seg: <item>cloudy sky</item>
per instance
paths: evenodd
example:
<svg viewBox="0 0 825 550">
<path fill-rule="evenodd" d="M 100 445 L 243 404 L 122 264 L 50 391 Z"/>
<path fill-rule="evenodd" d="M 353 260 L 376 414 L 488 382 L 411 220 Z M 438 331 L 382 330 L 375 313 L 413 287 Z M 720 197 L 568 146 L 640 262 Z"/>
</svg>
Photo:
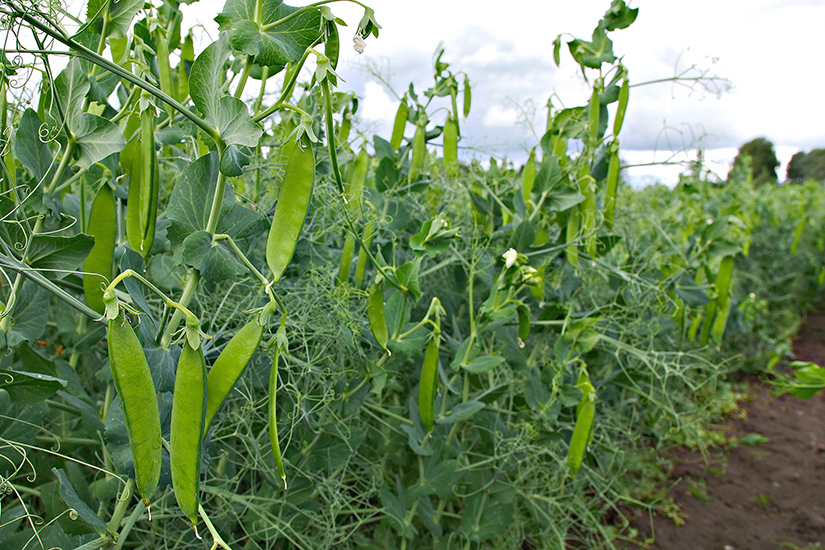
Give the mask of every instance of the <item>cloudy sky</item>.
<svg viewBox="0 0 825 550">
<path fill-rule="evenodd" d="M 784 165 L 796 151 L 825 146 L 825 111 L 820 100 L 825 81 L 817 56 L 825 28 L 825 3 L 821 0 L 694 0 L 690 3 L 655 0 L 629 0 L 629 5 L 640 9 L 637 21 L 630 28 L 611 33 L 615 54 L 623 58 L 633 85 L 676 76 L 707 78 L 680 85 L 669 82 L 633 87 L 622 138 L 625 159 L 633 165 L 686 159 L 678 152 L 703 147 L 711 167 L 723 178 L 740 144 L 762 135 L 774 142 L 781 162 L 780 179 L 784 178 Z M 504 3 L 485 0 L 415 0 L 370 0 L 381 28 L 379 39 L 369 37 L 364 54 L 356 54 L 350 42 L 363 10 L 349 2 L 331 4 L 333 12 L 350 26 L 341 29 L 342 57 L 338 72 L 346 81 L 341 88 L 357 92 L 363 99 L 358 120 L 360 127 L 387 137 L 399 99 L 371 73 L 380 73 L 400 95 L 412 81 L 420 91 L 432 84 L 432 54 L 442 41 L 451 70 L 468 74 L 473 86 L 473 108 L 462 128 L 466 155 L 505 157 L 520 164 L 537 140 L 525 122 L 531 119 L 540 134 L 547 100 L 554 93 L 566 107 L 585 104 L 589 96 L 573 61 L 564 50 L 560 69 L 552 61 L 552 42 L 559 33 L 586 39 L 611 2 L 607 0 L 513 0 Z M 188 7 L 184 25 L 199 21 L 214 38 L 217 26 L 210 20 L 222 7 L 221 0 L 205 0 Z M 628 174 L 638 183 L 655 179 L 675 184 L 681 166 L 634 167 Z"/>
</svg>

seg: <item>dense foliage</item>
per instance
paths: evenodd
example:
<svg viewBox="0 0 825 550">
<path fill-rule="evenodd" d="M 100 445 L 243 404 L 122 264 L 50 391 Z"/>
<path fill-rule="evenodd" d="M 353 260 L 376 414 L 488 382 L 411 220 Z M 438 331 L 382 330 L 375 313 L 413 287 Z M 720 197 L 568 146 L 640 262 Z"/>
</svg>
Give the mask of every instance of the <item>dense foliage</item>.
<svg viewBox="0 0 825 550">
<path fill-rule="evenodd" d="M 746 170 L 734 173 L 735 185 L 717 186 L 695 171 L 672 190 L 659 185 L 636 191 L 620 185 L 619 136 L 631 88 L 628 70 L 613 53 L 610 33 L 630 27 L 638 12 L 614 0 L 588 40 L 572 39 L 565 45 L 592 91 L 587 105 L 549 110 L 543 137 L 519 170 L 507 162 L 459 163 L 460 119 L 472 115 L 470 80 L 436 53 L 432 87 L 403 94 L 391 136 L 362 136 L 351 128 L 358 98 L 335 90 L 339 21 L 325 5 L 297 9 L 278 2 L 228 1 L 219 17 L 222 35 L 196 56 L 191 35 L 183 36 L 176 2 L 153 8 L 131 1 L 91 3 L 72 35 L 49 12 L 7 0 L 0 7 L 29 56 L 5 65 L 3 119 L 1 266 L 3 276 L 0 377 L 0 548 L 216 548 L 599 548 L 635 536 L 624 514 L 630 504 L 654 511 L 655 451 L 670 444 L 705 446 L 717 440 L 706 424 L 734 401 L 732 373 L 766 371 L 785 361 L 800 315 L 822 290 L 824 192 L 820 185 L 758 186 Z M 38 99 L 29 106 L 10 84 L 35 69 L 45 75 Z M 65 69 L 53 77 L 45 47 L 31 48 L 26 40 L 73 53 Z M 355 33 L 358 48 L 380 28 L 368 7 Z M 249 105 L 238 99 L 255 80 L 261 89 Z M 302 71 L 309 56 L 316 58 L 315 71 Z M 553 54 L 562 63 L 561 37 Z"/>
</svg>

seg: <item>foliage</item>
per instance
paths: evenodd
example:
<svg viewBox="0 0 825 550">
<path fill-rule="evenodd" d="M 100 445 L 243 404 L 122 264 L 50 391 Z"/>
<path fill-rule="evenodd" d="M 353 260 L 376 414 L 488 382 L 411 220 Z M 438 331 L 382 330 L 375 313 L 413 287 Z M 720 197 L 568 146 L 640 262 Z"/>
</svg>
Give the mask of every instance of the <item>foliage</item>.
<svg viewBox="0 0 825 550">
<path fill-rule="evenodd" d="M 759 186 L 765 183 L 774 183 L 778 180 L 776 170 L 780 163 L 776 156 L 773 143 L 763 137 L 758 137 L 742 145 L 739 150 L 733 164 L 728 178 L 729 182 L 735 173 L 751 171 L 755 185 Z M 749 159 L 749 166 L 745 159 Z"/>
<path fill-rule="evenodd" d="M 2 85 L 10 94 L 13 71 L 45 74 L 36 109 L 18 99 L 5 105 L 0 231 L 2 286 L 0 417 L 0 545 L 4 548 L 206 548 L 192 524 L 217 548 L 597 548 L 634 535 L 621 507 L 628 502 L 650 502 L 650 449 L 676 443 L 707 445 L 704 426 L 730 399 L 729 372 L 781 362 L 799 315 L 821 290 L 824 191 L 816 185 L 756 187 L 746 175 L 725 189 L 689 175 L 672 191 L 660 186 L 635 192 L 621 184 L 618 138 L 631 89 L 628 70 L 614 53 L 611 33 L 632 25 L 638 11 L 614 0 L 588 40 L 572 38 L 566 46 L 592 92 L 585 105 L 549 109 L 545 131 L 526 165 L 459 163 L 460 119 L 472 114 L 470 80 L 436 52 L 432 86 L 403 94 L 390 139 L 353 132 L 358 98 L 335 90 L 340 22 L 327 7 L 229 0 L 218 17 L 223 33 L 196 56 L 191 35 L 183 36 L 176 2 L 154 8 L 140 2 L 92 3 L 74 35 L 50 13 L 6 1 L 0 9 L 29 39 L 69 49 L 74 57 L 56 77 L 41 46 L 9 65 Z M 381 28 L 367 7 L 354 39 L 357 47 Z M 249 105 L 240 99 L 254 79 L 261 84 Z M 555 63 L 561 63 L 561 36 L 555 42 Z M 133 498 L 136 487 L 150 507 Z M 301 71 L 313 56 L 315 71 Z"/>
<path fill-rule="evenodd" d="M 800 151 L 793 155 L 788 165 L 786 179 L 791 182 L 795 183 L 799 183 L 809 179 L 813 179 L 821 182 L 825 180 L 825 149 L 814 149 L 807 153 Z"/>
</svg>

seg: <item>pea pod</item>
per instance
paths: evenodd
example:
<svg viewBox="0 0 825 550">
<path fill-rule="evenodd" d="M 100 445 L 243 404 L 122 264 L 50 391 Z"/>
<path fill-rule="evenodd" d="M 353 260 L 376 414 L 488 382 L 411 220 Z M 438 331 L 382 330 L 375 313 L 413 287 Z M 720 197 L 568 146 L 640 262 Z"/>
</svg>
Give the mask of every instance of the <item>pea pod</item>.
<svg viewBox="0 0 825 550">
<path fill-rule="evenodd" d="M 162 457 L 162 441 L 159 409 L 157 405 L 155 388 L 144 351 L 133 329 L 121 310 L 116 318 L 108 322 L 108 344 L 109 360 L 114 384 L 121 404 L 133 459 L 136 487 L 144 503 L 148 507 L 150 498 L 157 488 L 160 476 Z"/>
<path fill-rule="evenodd" d="M 445 171 L 449 177 L 457 177 L 459 173 L 459 166 L 457 157 L 458 125 L 457 121 L 451 113 L 444 125 L 443 134 L 443 156 Z"/>
<path fill-rule="evenodd" d="M 207 397 L 207 376 L 205 363 L 201 346 L 194 350 L 185 340 L 178 363 L 175 379 L 171 418 L 170 445 L 170 461 L 172 482 L 177 504 L 196 529 L 197 523 L 199 496 L 200 469 Z"/>
<path fill-rule="evenodd" d="M 570 477 L 575 478 L 579 471 L 587 448 L 592 437 L 595 413 L 595 401 L 596 397 L 595 390 L 590 381 L 587 371 L 583 368 L 580 372 L 577 381 L 576 387 L 582 391 L 582 396 L 577 408 L 577 417 L 568 452 L 567 461 Z"/>
<path fill-rule="evenodd" d="M 613 135 L 616 136 L 620 133 L 623 123 L 629 99 L 629 81 L 627 77 L 625 77 L 619 92 L 618 105 L 613 127 Z"/>
<path fill-rule="evenodd" d="M 279 281 L 293 256 L 308 209 L 314 183 L 315 161 L 313 148 L 304 135 L 301 143 L 296 145 L 288 163 L 267 241 L 266 253 L 267 263 L 272 273 L 272 282 Z"/>
<path fill-rule="evenodd" d="M 426 126 L 427 122 L 426 117 L 421 117 L 416 126 L 416 130 L 413 138 L 411 160 L 409 170 L 409 182 L 413 183 L 418 180 L 419 176 L 424 169 L 427 151 L 426 144 Z"/>
<path fill-rule="evenodd" d="M 615 203 L 618 185 L 620 166 L 620 161 L 618 151 L 619 150 L 618 141 L 614 141 L 611 147 L 612 151 L 608 169 L 605 197 L 604 201 L 605 205 L 604 216 L 607 227 L 612 230 L 614 226 L 615 208 Z"/>
<path fill-rule="evenodd" d="M 104 183 L 98 192 L 92 204 L 89 221 L 88 234 L 94 238 L 94 246 L 84 262 L 83 269 L 85 273 L 83 277 L 83 286 L 87 304 L 96 311 L 102 314 L 104 310 L 102 282 L 107 284 L 111 275 L 117 228 L 117 216 L 114 196 L 111 187 Z"/>
<path fill-rule="evenodd" d="M 276 396 L 277 398 L 277 380 L 279 356 L 281 350 L 286 352 L 288 348 L 288 343 L 285 328 L 286 316 L 282 318 L 281 324 L 276 334 L 276 342 L 275 353 L 271 369 L 269 383 L 269 400 L 268 415 L 269 433 L 273 456 L 279 475 L 284 483 L 284 489 L 287 489 L 286 476 L 282 456 L 280 449 L 277 421 Z"/>
<path fill-rule="evenodd" d="M 533 147 L 530 153 L 527 161 L 524 167 L 522 175 L 522 198 L 526 206 L 531 199 L 532 192 L 536 176 L 537 170 L 535 147 Z"/>
<path fill-rule="evenodd" d="M 472 97 L 470 83 L 469 79 L 465 74 L 463 85 L 463 115 L 465 120 L 469 114 L 471 106 Z"/>
<path fill-rule="evenodd" d="M 383 295 L 383 279 L 377 278 L 375 282 L 372 286 L 369 293 L 368 312 L 368 316 L 371 332 L 382 349 L 387 350 L 388 337 L 388 329 L 385 314 L 385 305 Z"/>
<path fill-rule="evenodd" d="M 352 175 L 348 183 L 346 190 L 347 203 L 346 208 L 348 216 L 352 219 L 359 216 L 362 199 L 364 185 L 368 168 L 369 156 L 366 148 L 362 147 L 355 160 L 352 171 Z M 356 242 L 353 234 L 348 233 L 345 238 L 345 242 L 343 247 L 339 266 L 338 279 L 339 283 L 343 283 L 349 279 L 350 270 Z"/>
<path fill-rule="evenodd" d="M 262 338 L 264 328 L 257 316 L 239 330 L 230 340 L 221 352 L 209 371 L 207 381 L 207 401 L 204 428 L 205 433 L 216 415 L 250 362 L 259 345 Z"/>
<path fill-rule="evenodd" d="M 366 269 L 367 253 L 367 248 L 370 246 L 375 226 L 374 220 L 369 220 L 365 225 L 362 240 L 363 245 L 360 247 L 356 263 L 355 278 L 354 283 L 356 287 L 360 288 L 363 281 Z"/>
<path fill-rule="evenodd" d="M 140 115 L 140 132 L 127 146 L 122 157 L 130 165 L 126 167 L 130 175 L 129 190 L 126 217 L 126 229 L 127 239 L 131 248 L 146 258 L 153 242 L 156 224 L 159 192 L 158 177 L 158 165 L 154 147 L 154 107 L 150 106 Z"/>
<path fill-rule="evenodd" d="M 567 260 L 573 267 L 578 268 L 579 262 L 578 246 L 577 241 L 579 234 L 580 220 L 579 205 L 571 207 L 568 211 L 568 217 L 566 233 L 566 245 L 565 252 Z"/>
<path fill-rule="evenodd" d="M 397 111 L 394 122 L 390 143 L 393 150 L 398 150 L 401 145 L 403 138 L 407 120 L 408 119 L 409 109 L 406 103 L 406 100 L 402 100 Z"/>
<path fill-rule="evenodd" d="M 598 140 L 600 116 L 601 109 L 598 86 L 594 86 L 589 104 L 588 113 L 588 130 L 589 146 L 594 147 Z"/>
<path fill-rule="evenodd" d="M 717 277 L 715 285 L 717 294 L 717 311 L 714 319 L 711 333 L 713 341 L 720 347 L 730 308 L 730 293 L 734 264 L 734 256 L 728 255 L 723 258 Z"/>
<path fill-rule="evenodd" d="M 435 330 L 432 334 L 426 349 L 423 363 L 419 388 L 419 396 L 418 400 L 419 414 L 421 420 L 428 430 L 432 430 L 434 423 L 434 402 L 437 389 L 439 350 L 440 330 Z"/>
</svg>

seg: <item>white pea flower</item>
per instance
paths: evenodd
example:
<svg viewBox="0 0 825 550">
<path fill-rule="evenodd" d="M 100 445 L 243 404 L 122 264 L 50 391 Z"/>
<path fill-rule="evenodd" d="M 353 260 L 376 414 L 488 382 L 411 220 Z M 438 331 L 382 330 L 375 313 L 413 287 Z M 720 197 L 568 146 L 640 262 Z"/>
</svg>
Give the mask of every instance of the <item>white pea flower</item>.
<svg viewBox="0 0 825 550">
<path fill-rule="evenodd" d="M 362 54 L 366 46 L 364 39 L 358 34 L 356 34 L 353 39 L 354 43 L 354 48 L 357 53 Z"/>
<path fill-rule="evenodd" d="M 514 248 L 510 248 L 502 255 L 505 260 L 505 264 L 506 268 L 510 268 L 515 264 L 518 254 L 518 253 Z"/>
</svg>

